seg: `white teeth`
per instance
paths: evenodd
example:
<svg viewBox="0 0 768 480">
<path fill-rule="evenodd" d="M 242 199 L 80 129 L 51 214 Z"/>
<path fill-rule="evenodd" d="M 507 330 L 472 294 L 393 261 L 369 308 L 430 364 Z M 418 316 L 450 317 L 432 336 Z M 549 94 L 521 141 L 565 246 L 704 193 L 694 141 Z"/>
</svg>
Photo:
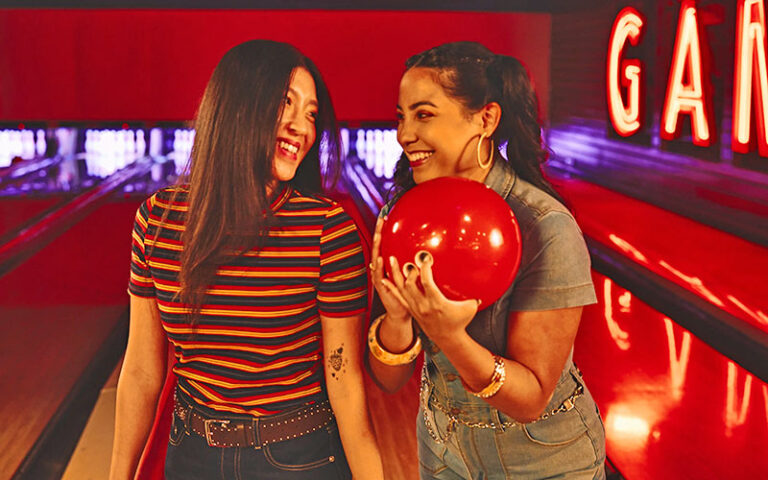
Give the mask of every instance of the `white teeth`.
<svg viewBox="0 0 768 480">
<path fill-rule="evenodd" d="M 296 154 L 298 151 L 298 147 L 295 146 L 279 140 L 278 145 L 279 147 L 284 149 L 290 152 L 291 153 Z"/>
<path fill-rule="evenodd" d="M 415 152 L 417 153 L 408 154 L 408 159 L 412 162 L 420 161 L 430 157 L 434 152 Z"/>
</svg>

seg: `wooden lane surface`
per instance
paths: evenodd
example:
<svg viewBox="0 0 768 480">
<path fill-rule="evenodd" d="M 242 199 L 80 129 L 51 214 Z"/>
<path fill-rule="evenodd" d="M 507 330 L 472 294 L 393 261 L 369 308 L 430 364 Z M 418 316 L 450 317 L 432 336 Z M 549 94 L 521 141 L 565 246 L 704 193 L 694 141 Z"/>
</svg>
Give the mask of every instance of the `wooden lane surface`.
<svg viewBox="0 0 768 480">
<path fill-rule="evenodd" d="M 0 390 L 2 397 L 0 404 L 0 452 L 0 478 L 10 478 L 27 454 L 91 359 L 111 330 L 125 307 L 120 305 L 91 307 L 75 306 L 26 307 L 4 307 L 0 309 L 0 330 L 2 334 L 0 342 Z"/>
<path fill-rule="evenodd" d="M 0 399 L 0 479 L 9 478 L 14 473 L 96 352 L 115 326 L 128 301 L 126 290 L 129 273 L 131 230 L 133 217 L 140 200 L 120 200 L 98 209 L 10 273 L 0 278 Z"/>
</svg>

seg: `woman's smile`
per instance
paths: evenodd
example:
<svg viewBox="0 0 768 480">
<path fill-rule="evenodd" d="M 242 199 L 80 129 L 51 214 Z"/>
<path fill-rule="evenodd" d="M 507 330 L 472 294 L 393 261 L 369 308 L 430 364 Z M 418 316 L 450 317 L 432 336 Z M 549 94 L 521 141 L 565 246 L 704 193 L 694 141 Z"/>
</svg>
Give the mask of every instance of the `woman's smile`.
<svg viewBox="0 0 768 480">
<path fill-rule="evenodd" d="M 277 152 L 289 159 L 294 160 L 298 160 L 298 153 L 301 148 L 301 144 L 298 142 L 283 138 L 278 138 L 277 145 Z"/>
<path fill-rule="evenodd" d="M 425 164 L 430 157 L 434 154 L 434 151 L 415 151 L 413 152 L 405 152 L 408 158 L 412 168 L 416 168 Z"/>
</svg>

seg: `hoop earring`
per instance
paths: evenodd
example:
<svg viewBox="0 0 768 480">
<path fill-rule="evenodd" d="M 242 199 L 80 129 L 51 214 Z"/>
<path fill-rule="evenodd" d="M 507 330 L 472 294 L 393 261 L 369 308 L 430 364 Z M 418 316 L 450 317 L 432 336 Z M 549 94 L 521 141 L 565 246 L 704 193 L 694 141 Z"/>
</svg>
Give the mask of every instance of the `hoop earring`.
<svg viewBox="0 0 768 480">
<path fill-rule="evenodd" d="M 485 163 L 481 160 L 480 148 L 483 140 L 487 135 L 484 131 L 478 141 L 477 148 L 477 160 L 478 166 L 482 169 L 486 169 L 490 167 L 492 163 L 493 159 L 493 153 L 494 143 L 491 139 L 490 153 L 488 159 Z"/>
</svg>

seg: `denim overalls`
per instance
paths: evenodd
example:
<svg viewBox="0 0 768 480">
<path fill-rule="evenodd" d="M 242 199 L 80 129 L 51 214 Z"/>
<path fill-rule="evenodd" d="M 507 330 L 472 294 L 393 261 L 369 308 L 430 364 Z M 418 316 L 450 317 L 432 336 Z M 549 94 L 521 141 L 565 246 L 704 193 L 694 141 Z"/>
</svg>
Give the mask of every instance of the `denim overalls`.
<svg viewBox="0 0 768 480">
<path fill-rule="evenodd" d="M 424 344 L 426 353 L 423 371 L 419 414 L 417 418 L 417 433 L 421 479 L 428 479 L 546 479 L 553 478 L 582 479 L 603 479 L 605 455 L 603 426 L 595 404 L 570 358 L 559 380 L 552 398 L 545 410 L 546 418 L 524 425 L 519 424 L 484 401 L 466 392 L 455 369 L 434 344 L 427 340 Z"/>
<path fill-rule="evenodd" d="M 604 479 L 605 433 L 597 408 L 570 355 L 550 401 L 539 420 L 522 425 L 464 389 L 456 370 L 435 344 L 422 334 L 425 354 L 417 429 L 421 479 L 449 480 L 472 479 Z M 523 252 L 520 270 L 512 286 L 497 302 L 478 313 L 467 328 L 469 335 L 492 352 L 504 356 L 506 348 L 507 320 L 510 311 L 545 310 L 590 304 L 596 301 L 589 270 L 589 257 L 581 233 L 569 212 L 558 202 L 537 188 L 519 178 L 503 159 L 497 158 L 484 182 L 505 199 L 514 211 L 523 235 Z"/>
</svg>

